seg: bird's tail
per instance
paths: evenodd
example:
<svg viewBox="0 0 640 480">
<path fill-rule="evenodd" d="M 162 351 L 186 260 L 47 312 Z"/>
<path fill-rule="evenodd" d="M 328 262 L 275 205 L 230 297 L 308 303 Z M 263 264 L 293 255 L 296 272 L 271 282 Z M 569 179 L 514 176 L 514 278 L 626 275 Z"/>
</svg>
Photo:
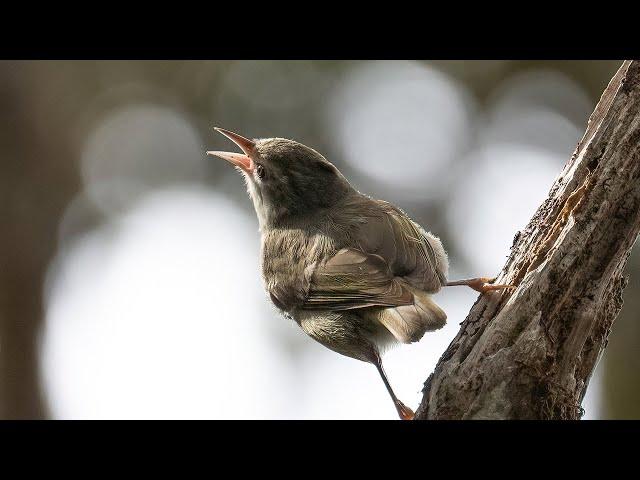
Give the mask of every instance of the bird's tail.
<svg viewBox="0 0 640 480">
<path fill-rule="evenodd" d="M 444 311 L 436 304 L 431 299 L 429 295 L 421 291 L 413 290 L 415 300 L 414 304 L 382 309 L 378 312 L 378 321 L 387 328 L 399 342 L 406 343 L 412 343 L 421 339 L 425 332 L 440 329 L 445 325 L 447 316 Z"/>
</svg>

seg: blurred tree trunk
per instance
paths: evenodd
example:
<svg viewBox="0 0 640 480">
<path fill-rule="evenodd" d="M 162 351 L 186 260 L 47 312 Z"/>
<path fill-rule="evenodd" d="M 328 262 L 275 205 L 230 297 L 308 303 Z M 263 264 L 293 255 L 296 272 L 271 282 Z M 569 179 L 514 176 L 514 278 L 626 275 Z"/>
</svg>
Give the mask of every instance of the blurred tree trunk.
<svg viewBox="0 0 640 480">
<path fill-rule="evenodd" d="M 525 230 L 516 234 L 510 256 L 497 281 L 517 285 L 511 292 L 485 294 L 478 299 L 452 342 L 425 383 L 423 400 L 416 413 L 416 419 L 579 419 L 582 414 L 581 404 L 591 375 L 606 345 L 611 327 L 622 305 L 622 293 L 627 281 L 622 272 L 640 229 L 640 62 L 625 62 L 608 85 L 589 121 L 587 130 L 574 153 L 553 185 L 548 198 L 540 207 Z"/>
<path fill-rule="evenodd" d="M 37 345 L 43 314 L 43 281 L 48 264 L 56 249 L 57 230 L 60 218 L 73 193 L 78 189 L 79 182 L 70 150 L 68 135 L 59 117 L 49 115 L 45 105 L 55 105 L 65 98 L 56 87 L 71 84 L 62 82 L 50 86 L 44 99 L 33 90 L 29 80 L 40 76 L 27 74 L 45 66 L 48 62 L 0 62 L 0 143 L 2 150 L 0 181 L 1 202 L 0 209 L 4 227 L 0 239 L 1 258 L 0 263 L 0 419 L 35 419 L 45 417 L 47 413 L 40 383 Z M 52 76 L 47 80 L 53 84 L 57 79 Z"/>
</svg>

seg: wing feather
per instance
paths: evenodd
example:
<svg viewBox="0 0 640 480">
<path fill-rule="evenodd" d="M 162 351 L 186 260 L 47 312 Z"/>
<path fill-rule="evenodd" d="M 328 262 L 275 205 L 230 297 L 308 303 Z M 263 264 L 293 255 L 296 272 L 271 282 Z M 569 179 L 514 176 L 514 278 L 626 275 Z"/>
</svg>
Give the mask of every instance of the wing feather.
<svg viewBox="0 0 640 480">
<path fill-rule="evenodd" d="M 412 304 L 414 300 L 413 295 L 400 281 L 396 279 L 383 258 L 374 254 L 367 254 L 357 249 L 342 249 L 326 262 L 317 266 L 311 277 L 309 291 L 303 308 L 310 309 L 344 310 L 374 306 L 384 306 L 388 307 Z"/>
<path fill-rule="evenodd" d="M 416 253 L 420 256 L 426 269 L 424 273 L 425 276 L 433 279 L 437 284 L 443 285 L 447 282 L 443 271 L 439 267 L 436 254 L 426 232 L 405 214 L 400 210 L 390 204 L 386 204 L 390 209 L 389 214 L 396 226 L 393 230 L 395 236 L 399 237 L 407 244 L 411 244 L 411 249 L 415 249 Z"/>
</svg>

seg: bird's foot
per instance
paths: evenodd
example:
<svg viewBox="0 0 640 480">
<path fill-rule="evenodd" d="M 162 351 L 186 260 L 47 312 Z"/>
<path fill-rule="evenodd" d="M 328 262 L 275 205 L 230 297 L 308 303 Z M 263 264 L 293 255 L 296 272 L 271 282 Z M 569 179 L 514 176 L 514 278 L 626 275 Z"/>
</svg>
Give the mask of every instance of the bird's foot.
<svg viewBox="0 0 640 480">
<path fill-rule="evenodd" d="M 395 405 L 398 413 L 401 420 L 413 420 L 415 414 L 414 413 L 410 408 L 403 404 L 400 400 L 396 400 Z"/>
<path fill-rule="evenodd" d="M 517 288 L 513 285 L 501 284 L 494 284 L 496 277 L 491 278 L 485 277 L 479 277 L 481 278 L 474 279 L 470 281 L 469 286 L 473 289 L 483 294 L 487 292 L 492 291 L 507 289 L 513 289 Z"/>
</svg>

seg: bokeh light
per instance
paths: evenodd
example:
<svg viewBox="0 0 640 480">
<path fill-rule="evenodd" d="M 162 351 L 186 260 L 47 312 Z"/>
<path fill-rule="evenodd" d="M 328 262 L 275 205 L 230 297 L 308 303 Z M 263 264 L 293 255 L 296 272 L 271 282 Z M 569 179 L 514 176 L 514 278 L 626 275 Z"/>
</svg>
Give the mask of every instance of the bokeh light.
<svg viewBox="0 0 640 480">
<path fill-rule="evenodd" d="M 270 418 L 288 416 L 278 392 L 284 392 L 288 366 L 276 344 L 264 341 L 264 314 L 266 303 L 255 268 L 258 252 L 254 225 L 239 213 L 230 201 L 212 192 L 190 188 L 162 192 L 145 198 L 128 214 L 78 240 L 57 261 L 50 280 L 42 361 L 42 366 L 53 412 L 57 418 Z"/>
<path fill-rule="evenodd" d="M 391 61 L 387 62 L 366 62 L 358 64 L 336 88 L 331 101 L 327 103 L 327 125 L 332 137 L 336 139 L 344 160 L 361 173 L 380 182 L 383 188 L 396 191 L 401 197 L 428 200 L 441 194 L 444 183 L 440 177 L 446 175 L 449 167 L 473 139 L 472 119 L 475 106 L 473 99 L 463 86 L 437 69 L 417 62 Z"/>
<path fill-rule="evenodd" d="M 115 110 L 106 115 L 88 138 L 82 156 L 82 174 L 90 199 L 103 211 L 110 214 L 119 212 L 151 190 L 167 184 L 188 180 L 195 180 L 202 176 L 204 170 L 203 159 L 203 145 L 194 129 L 183 115 L 166 106 L 150 104 L 132 104 Z"/>
</svg>

